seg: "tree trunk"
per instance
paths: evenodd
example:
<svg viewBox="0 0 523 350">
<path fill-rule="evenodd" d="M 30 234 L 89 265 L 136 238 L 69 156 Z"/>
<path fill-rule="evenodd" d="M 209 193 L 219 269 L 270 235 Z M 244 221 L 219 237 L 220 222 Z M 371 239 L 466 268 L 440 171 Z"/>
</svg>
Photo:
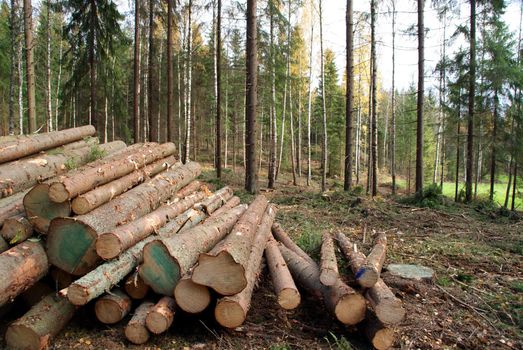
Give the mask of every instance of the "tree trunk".
<svg viewBox="0 0 523 350">
<path fill-rule="evenodd" d="M 470 60 L 469 64 L 470 68 L 469 77 L 468 116 L 467 146 L 466 173 L 466 201 L 469 202 L 472 200 L 473 159 L 474 157 L 473 153 L 474 129 L 474 106 L 476 78 L 476 0 L 470 0 Z"/>
<path fill-rule="evenodd" d="M 385 234 L 380 234 L 375 241 L 375 245 L 365 261 L 364 265 L 360 268 L 356 274 L 356 278 L 361 285 L 367 288 L 371 287 L 378 281 L 385 258 L 386 255 L 387 241 Z"/>
<path fill-rule="evenodd" d="M 271 79 L 271 91 L 270 120 L 270 135 L 269 158 L 268 181 L 268 188 L 273 190 L 275 185 L 276 171 L 277 128 L 276 115 L 276 76 L 275 72 L 276 68 L 276 57 L 274 45 L 274 4 L 272 0 L 270 0 L 268 5 L 270 13 L 269 15 L 270 19 L 270 60 L 271 65 L 270 69 Z"/>
<path fill-rule="evenodd" d="M 396 105 L 395 68 L 395 56 L 396 18 L 396 0 L 392 0 L 392 63 L 392 79 L 391 96 L 392 110 L 391 151 L 391 166 L 392 188 L 392 194 L 395 195 L 397 186 L 396 183 Z"/>
<path fill-rule="evenodd" d="M 216 46 L 216 94 L 216 143 L 215 154 L 216 170 L 217 178 L 221 178 L 222 163 L 221 156 L 221 45 L 221 9 L 222 5 L 221 0 L 217 0 L 217 15 L 216 42 L 215 46 Z"/>
<path fill-rule="evenodd" d="M 23 316 L 8 326 L 6 334 L 6 342 L 9 348 L 18 349 L 29 349 L 40 350 L 47 349 L 50 345 L 51 341 L 67 324 L 72 318 L 76 309 L 66 298 L 50 294 L 35 305 Z"/>
<path fill-rule="evenodd" d="M 459 178 L 460 156 L 460 140 L 461 118 L 461 104 L 462 103 L 458 102 L 458 118 L 457 131 L 456 152 L 456 159 L 455 180 L 455 202 L 459 201 Z M 461 92 L 459 95 L 459 102 L 461 99 Z"/>
<path fill-rule="evenodd" d="M 257 190 L 256 179 L 256 119 L 257 97 L 257 73 L 258 69 L 257 54 L 257 23 L 256 12 L 257 0 L 247 0 L 246 56 L 246 100 L 245 123 L 245 160 L 245 189 L 249 192 L 254 194 Z"/>
<path fill-rule="evenodd" d="M 148 140 L 152 142 L 159 142 L 158 133 L 158 119 L 159 97 L 157 93 L 158 89 L 158 68 L 156 63 L 157 59 L 157 56 L 155 40 L 156 25 L 155 18 L 155 0 L 149 0 L 149 31 L 148 76 L 148 107 L 149 135 Z"/>
<path fill-rule="evenodd" d="M 338 271 L 338 266 L 335 253 L 334 243 L 332 237 L 329 232 L 324 232 L 322 236 L 321 254 L 320 267 L 320 281 L 323 285 L 328 286 L 333 286 L 340 277 Z"/>
<path fill-rule="evenodd" d="M 14 121 L 15 117 L 14 112 L 15 85 L 17 62 L 17 46 L 19 33 L 18 28 L 18 10 L 18 0 L 10 0 L 10 21 L 9 26 L 11 37 L 11 49 L 10 53 L 11 59 L 10 71 L 9 80 L 9 101 L 8 124 L 8 135 L 14 135 Z"/>
<path fill-rule="evenodd" d="M 517 186 L 517 176 L 518 163 L 516 162 L 514 166 L 514 175 L 513 186 L 512 197 L 511 210 L 514 211 L 515 211 L 515 203 L 517 191 L 516 192 Z"/>
<path fill-rule="evenodd" d="M 74 198 L 71 204 L 72 209 L 74 213 L 80 215 L 85 214 L 108 202 L 112 199 L 133 187 L 168 169 L 181 164 L 182 163 L 176 163 L 176 159 L 172 156 L 167 158 L 161 159 L 141 169 L 136 170 L 129 174 L 120 178 L 114 180 L 104 185 L 95 188 Z"/>
<path fill-rule="evenodd" d="M 173 322 L 176 304 L 175 300 L 171 297 L 166 296 L 162 298 L 150 309 L 148 314 L 147 314 L 145 323 L 148 330 L 155 334 L 159 334 L 163 333 L 170 327 Z"/>
<path fill-rule="evenodd" d="M 192 0 L 189 0 L 188 11 L 187 42 L 186 48 L 187 62 L 185 65 L 185 73 L 186 87 L 185 101 L 186 123 L 185 148 L 182 161 L 185 163 L 189 160 L 190 151 L 191 131 L 191 112 L 192 78 L 192 50 L 191 46 L 192 42 L 192 21 L 191 17 L 192 11 Z"/>
<path fill-rule="evenodd" d="M 328 151 L 327 121 L 326 100 L 325 84 L 324 63 L 323 37 L 322 12 L 322 0 L 319 0 L 319 14 L 320 36 L 320 61 L 322 88 L 322 118 L 323 134 L 322 157 L 322 171 L 321 192 L 325 192 L 326 190 L 327 165 Z"/>
<path fill-rule="evenodd" d="M 81 127 L 32 136 L 21 136 L 6 142 L 2 142 L 0 149 L 0 163 L 4 163 L 15 160 L 53 148 L 68 144 L 77 141 L 84 139 L 86 137 L 94 135 L 97 131 L 91 126 Z"/>
<path fill-rule="evenodd" d="M 316 264 L 316 262 L 296 244 L 282 228 L 279 223 L 275 223 L 272 227 L 272 232 L 274 236 L 277 240 L 285 245 L 288 249 L 292 250 L 295 254 L 299 255 L 303 259 L 305 259 L 308 263 L 312 265 Z"/>
<path fill-rule="evenodd" d="M 21 243 L 10 249 L 0 254 L 0 265 L 3 277 L 0 281 L 0 307 L 18 295 L 26 290 L 48 273 L 48 261 L 47 256 L 41 243 L 37 242 L 26 241 Z"/>
<path fill-rule="evenodd" d="M 197 205 L 197 208 L 205 212 L 210 216 L 215 211 L 221 207 L 233 196 L 233 190 L 227 186 L 215 192 L 215 194 L 207 198 Z"/>
<path fill-rule="evenodd" d="M 228 210 L 240 205 L 240 198 L 237 196 L 233 196 L 225 203 L 219 208 L 214 211 L 207 220 L 206 222 L 208 221 L 212 221 L 218 218 L 223 214 L 227 212 Z"/>
<path fill-rule="evenodd" d="M 245 211 L 245 206 L 238 206 L 217 219 L 213 222 L 208 222 L 189 230 L 183 234 L 173 235 L 161 239 L 148 244 L 144 248 L 144 262 L 140 269 L 140 274 L 146 283 L 157 293 L 165 295 L 172 295 L 175 287 L 180 278 L 188 272 L 198 259 L 198 255 L 207 252 L 225 236 L 229 233 L 240 217 Z"/>
<path fill-rule="evenodd" d="M 424 20 L 424 0 L 417 0 L 418 6 L 418 80 L 417 103 L 417 121 L 416 154 L 416 177 L 415 186 L 416 194 L 420 199 L 423 195 L 424 166 L 423 161 L 423 119 L 424 97 L 424 39 L 425 35 Z"/>
<path fill-rule="evenodd" d="M 94 307 L 96 316 L 99 321 L 105 324 L 114 324 L 122 320 L 130 311 L 132 303 L 130 298 L 124 293 L 118 289 L 113 289 L 108 293 L 103 296 L 97 300 Z"/>
<path fill-rule="evenodd" d="M 125 293 L 134 300 L 141 300 L 145 298 L 150 288 L 142 279 L 139 275 L 137 271 L 129 275 L 126 280 L 124 286 Z"/>
<path fill-rule="evenodd" d="M 12 245 L 17 244 L 24 241 L 32 236 L 33 232 L 33 228 L 31 224 L 27 219 L 25 215 L 21 214 L 6 219 L 3 224 L 0 234 L 7 242 Z"/>
<path fill-rule="evenodd" d="M 187 184 L 200 174 L 201 170 L 199 164 L 192 162 L 182 167 L 169 170 L 119 196 L 110 202 L 97 208 L 90 213 L 72 218 L 56 218 L 51 223 L 47 240 L 49 257 L 52 264 L 70 273 L 77 275 L 85 274 L 94 268 L 99 261 L 99 257 L 96 253 L 95 242 L 99 235 L 117 226 L 143 216 L 156 209 L 163 202 L 170 198 L 182 187 Z"/>
<path fill-rule="evenodd" d="M 347 77 L 346 82 L 346 105 L 345 136 L 345 160 L 344 183 L 344 190 L 348 192 L 351 188 L 352 182 L 352 164 L 353 160 L 352 153 L 352 136 L 353 104 L 354 74 L 353 41 L 354 41 L 353 37 L 354 33 L 353 28 L 353 0 L 347 0 L 346 17 L 346 45 L 347 49 L 346 58 L 347 59 L 346 64 Z"/>
<path fill-rule="evenodd" d="M 144 216 L 125 225 L 119 226 L 108 232 L 99 235 L 96 241 L 96 251 L 99 256 L 106 260 L 112 259 L 120 255 L 127 249 L 154 233 L 168 222 L 188 209 L 198 202 L 205 198 L 204 192 L 198 192 L 193 195 L 183 200 L 164 205 Z"/>
<path fill-rule="evenodd" d="M 135 0 L 134 5 L 134 24 L 135 28 L 134 37 L 134 58 L 133 81 L 133 127 L 134 143 L 142 142 L 141 134 L 140 111 L 140 58 L 141 54 L 140 45 L 140 0 Z"/>
<path fill-rule="evenodd" d="M 307 182 L 307 186 L 311 185 L 312 176 L 311 159 L 311 126 L 312 104 L 312 83 L 313 47 L 314 38 L 313 34 L 314 30 L 313 13 L 313 2 L 311 2 L 311 36 L 310 40 L 309 63 L 309 68 L 308 91 L 308 105 L 307 128 Z"/>
<path fill-rule="evenodd" d="M 376 22 L 376 0 L 371 0 L 371 65 L 372 69 L 371 78 L 372 83 L 371 104 L 372 105 L 371 126 L 372 131 L 370 141 L 371 152 L 372 179 L 371 192 L 372 196 L 376 196 L 377 194 L 378 173 L 377 168 L 377 156 L 378 158 L 377 149 L 377 87 L 376 81 L 377 75 L 376 43 L 376 36 L 375 32 Z"/>
<path fill-rule="evenodd" d="M 35 133 L 37 130 L 35 96 L 35 90 L 36 88 L 35 83 L 34 60 L 34 51 L 32 13 L 32 7 L 31 0 L 23 0 L 24 10 L 24 15 L 26 58 L 26 72 L 27 94 L 27 100 L 28 122 L 29 120 L 28 129 L 29 134 Z"/>
<path fill-rule="evenodd" d="M 495 186 L 496 164 L 497 140 L 498 118 L 498 91 L 499 90 L 495 89 L 494 96 L 494 108 L 492 118 L 493 125 L 491 145 L 491 152 L 490 175 L 490 187 L 489 198 L 492 202 L 494 198 Z"/>
<path fill-rule="evenodd" d="M 66 172 L 69 168 L 84 164 L 92 160 L 92 147 L 88 146 L 80 149 L 66 150 L 62 150 L 58 153 L 54 152 L 45 153 L 34 157 L 22 159 L 18 161 L 0 165 L 0 178 L 9 179 L 0 184 L 0 197 L 5 197 L 22 191 L 38 183 L 55 175 Z M 100 150 L 111 150 L 124 148 L 125 144 L 121 141 L 111 143 L 98 146 Z"/>
<path fill-rule="evenodd" d="M 145 344 L 149 340 L 150 336 L 149 332 L 145 324 L 147 315 L 153 307 L 154 303 L 148 301 L 144 301 L 135 311 L 133 316 L 127 325 L 125 329 L 125 335 L 127 339 L 132 343 L 138 345 Z"/>
<path fill-rule="evenodd" d="M 99 186 L 120 178 L 131 173 L 137 169 L 141 168 L 160 159 L 173 155 L 177 149 L 173 143 L 166 143 L 161 145 L 155 144 L 146 144 L 131 155 L 125 153 L 120 157 L 112 157 L 107 162 L 91 167 L 87 166 L 83 167 L 82 172 L 69 175 L 60 176 L 57 180 L 50 185 L 49 192 L 49 197 L 55 202 L 64 202 L 89 191 Z"/>
<path fill-rule="evenodd" d="M 45 66 L 46 72 L 46 89 L 45 93 L 46 115 L 46 132 L 53 131 L 53 118 L 52 109 L 51 102 L 52 104 L 51 95 L 51 29 L 50 6 L 50 0 L 47 0 L 46 5 L 46 50 L 47 48 L 46 57 L 46 62 Z"/>
<path fill-rule="evenodd" d="M 172 60 L 173 52 L 173 10 L 173 5 L 174 0 L 167 0 L 168 7 L 167 22 L 167 91 L 167 142 L 174 142 L 174 91 L 173 86 L 174 82 L 173 71 L 173 64 Z"/>
<path fill-rule="evenodd" d="M 255 236 L 257 227 L 260 222 L 268 204 L 267 200 L 264 195 L 259 195 L 250 205 L 248 209 L 245 213 L 238 221 L 232 230 L 235 234 L 230 235 L 217 245 L 208 253 L 201 253 L 198 259 L 198 265 L 194 270 L 192 278 L 194 282 L 212 288 L 222 295 L 233 295 L 238 293 L 244 289 L 248 283 L 246 275 L 252 243 Z M 272 207 L 268 210 L 273 210 Z"/>
<path fill-rule="evenodd" d="M 25 195 L 26 195 L 28 191 L 24 191 L 13 195 L 6 198 L 0 199 L 0 227 L 4 223 L 6 219 L 24 213 L 23 199 Z"/>
</svg>

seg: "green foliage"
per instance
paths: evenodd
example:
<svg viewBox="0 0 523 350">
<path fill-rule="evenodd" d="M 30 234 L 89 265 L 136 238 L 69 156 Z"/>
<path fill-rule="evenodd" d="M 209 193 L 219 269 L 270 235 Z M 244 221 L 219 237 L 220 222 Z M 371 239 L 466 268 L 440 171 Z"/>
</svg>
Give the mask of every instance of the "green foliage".
<svg viewBox="0 0 523 350">
<path fill-rule="evenodd" d="M 328 342 L 330 349 L 345 350 L 354 350 L 354 348 L 350 342 L 342 335 L 341 337 L 337 337 L 334 333 L 330 332 L 328 337 L 327 335 L 324 339 Z"/>
<path fill-rule="evenodd" d="M 91 146 L 87 159 L 88 164 L 89 163 L 102 158 L 106 156 L 108 152 L 97 145 L 92 145 L 94 146 Z"/>
<path fill-rule="evenodd" d="M 68 158 L 64 164 L 65 167 L 68 171 L 76 169 L 78 166 L 78 162 L 76 158 L 74 157 L 70 157 L 72 158 Z"/>
<path fill-rule="evenodd" d="M 445 198 L 442 193 L 441 187 L 436 184 L 432 184 L 424 188 L 422 196 L 416 195 L 403 199 L 403 202 L 421 207 L 436 208 L 446 205 Z"/>
</svg>

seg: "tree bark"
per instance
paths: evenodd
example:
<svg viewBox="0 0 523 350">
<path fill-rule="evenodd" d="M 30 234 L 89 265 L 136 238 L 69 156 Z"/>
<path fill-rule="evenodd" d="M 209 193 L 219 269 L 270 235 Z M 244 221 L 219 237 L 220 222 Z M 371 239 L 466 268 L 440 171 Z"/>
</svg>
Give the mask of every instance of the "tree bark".
<svg viewBox="0 0 523 350">
<path fill-rule="evenodd" d="M 127 339 L 132 343 L 138 345 L 144 344 L 148 341 L 150 337 L 150 333 L 145 324 L 147 315 L 150 311 L 154 305 L 154 303 L 148 301 L 144 301 L 135 311 L 133 316 L 129 322 L 125 329 L 125 335 Z"/>
<path fill-rule="evenodd" d="M 34 60 L 34 51 L 32 13 L 32 7 L 31 0 L 23 0 L 24 10 L 24 17 L 26 57 L 26 72 L 27 94 L 27 102 L 28 122 L 29 120 L 28 129 L 29 134 L 35 133 L 37 130 L 35 96 L 35 90 L 36 88 L 35 83 Z"/>
<path fill-rule="evenodd" d="M 228 210 L 233 208 L 239 205 L 240 203 L 240 199 L 238 196 L 234 196 L 231 198 L 218 209 L 216 209 L 206 221 L 212 221 L 218 218 L 223 214 L 227 212 Z"/>
<path fill-rule="evenodd" d="M 346 19 L 346 45 L 347 49 L 346 58 L 347 59 L 346 64 L 347 77 L 346 82 L 346 105 L 345 136 L 345 157 L 344 188 L 345 192 L 351 190 L 352 180 L 352 165 L 353 161 L 352 152 L 352 136 L 353 104 L 354 74 L 353 39 L 354 34 L 353 25 L 353 0 L 347 0 Z"/>
<path fill-rule="evenodd" d="M 466 201 L 470 202 L 472 199 L 473 163 L 474 159 L 473 151 L 474 151 L 473 145 L 474 137 L 474 111 L 475 105 L 474 98 L 475 100 L 476 70 L 476 0 L 470 0 L 470 30 L 469 34 L 470 44 L 470 60 L 469 64 L 470 68 L 469 77 L 468 116 L 467 147 L 466 172 Z"/>
<path fill-rule="evenodd" d="M 158 58 L 157 56 L 155 40 L 156 25 L 155 18 L 155 0 L 149 0 L 149 30 L 148 77 L 148 110 L 149 132 L 149 136 L 148 140 L 152 142 L 159 142 L 158 131 L 159 133 L 158 124 L 158 118 L 159 96 L 157 93 L 158 89 L 158 68 L 156 63 Z"/>
<path fill-rule="evenodd" d="M 168 237 L 164 236 L 160 239 L 144 246 L 144 261 L 140 269 L 140 274 L 145 282 L 157 293 L 165 295 L 172 295 L 175 287 L 180 278 L 188 272 L 198 259 L 199 254 L 207 252 L 229 233 L 240 217 L 245 212 L 246 208 L 242 205 L 230 210 L 224 215 L 213 222 L 207 223 L 197 226 L 183 234 L 172 235 Z"/>
<path fill-rule="evenodd" d="M 424 0 L 417 0 L 418 6 L 418 80 L 417 103 L 417 116 L 416 161 L 416 179 L 415 184 L 416 190 L 416 194 L 420 199 L 423 195 L 424 166 L 423 161 L 423 119 L 424 97 L 424 39 L 425 35 L 424 18 Z"/>
<path fill-rule="evenodd" d="M 301 297 L 283 257 L 278 247 L 278 243 L 274 239 L 271 234 L 265 248 L 265 255 L 273 285 L 274 291 L 276 295 L 278 303 L 284 310 L 291 310 L 298 307 L 301 301 Z"/>
<path fill-rule="evenodd" d="M 392 63 L 392 77 L 391 98 L 392 108 L 391 143 L 391 166 L 392 188 L 392 194 L 395 195 L 397 186 L 396 183 L 396 105 L 395 68 L 396 70 L 395 61 L 395 54 L 396 22 L 396 0 L 392 0 Z"/>
<path fill-rule="evenodd" d="M 52 294 L 47 296 L 34 306 L 23 316 L 11 324 L 8 328 L 6 334 L 6 342 L 9 348 L 39 350 L 47 349 L 50 345 L 51 341 L 67 324 L 72 318 L 76 309 L 66 298 Z"/>
<path fill-rule="evenodd" d="M 489 198 L 492 202 L 494 198 L 495 186 L 496 162 L 497 143 L 496 145 L 497 140 L 498 118 L 498 91 L 499 90 L 495 89 L 494 96 L 494 102 L 493 100 L 494 108 L 492 117 L 493 127 L 492 131 L 491 150 L 490 177 L 490 185 Z"/>
<path fill-rule="evenodd" d="M 326 99 L 325 85 L 324 62 L 323 37 L 322 14 L 322 0 L 319 0 L 319 14 L 320 36 L 320 61 L 322 88 L 322 119 L 323 133 L 322 156 L 322 170 L 321 193 L 326 191 L 327 164 L 328 152 L 328 143 L 327 122 Z"/>
<path fill-rule="evenodd" d="M 161 203 L 173 196 L 180 188 L 187 184 L 200 174 L 201 169 L 198 163 L 191 162 L 182 167 L 169 170 L 119 196 L 115 199 L 101 206 L 87 214 L 71 218 L 57 218 L 52 221 L 49 230 L 47 244 L 50 261 L 56 266 L 70 273 L 77 275 L 85 274 L 94 268 L 100 259 L 95 250 L 95 242 L 97 237 L 104 232 L 140 217 L 159 207 Z"/>
<path fill-rule="evenodd" d="M 203 200 L 198 205 L 198 209 L 202 210 L 209 215 L 213 214 L 216 210 L 223 206 L 233 195 L 232 189 L 228 186 L 227 186 L 217 191 L 211 196 Z"/>
<path fill-rule="evenodd" d="M 97 300 L 94 307 L 96 316 L 99 321 L 105 324 L 114 324 L 122 320 L 130 311 L 132 303 L 130 298 L 124 293 L 118 289 L 113 289 L 108 293 L 103 296 Z"/>
<path fill-rule="evenodd" d="M 134 5 L 134 31 L 134 57 L 133 80 L 133 127 L 134 143 L 142 142 L 141 134 L 140 111 L 140 58 L 141 54 L 140 49 L 140 0 L 135 0 Z"/>
<path fill-rule="evenodd" d="M 160 334 L 165 332 L 171 325 L 173 321 L 175 310 L 176 304 L 175 300 L 171 297 L 165 296 L 158 301 L 150 310 L 146 318 L 146 326 L 148 330 L 155 334 Z"/>
<path fill-rule="evenodd" d="M 335 253 L 334 243 L 332 237 L 329 232 L 324 232 L 322 236 L 321 254 L 320 267 L 320 281 L 323 285 L 328 286 L 334 285 L 339 278 L 338 266 Z"/>
<path fill-rule="evenodd" d="M 48 261 L 47 256 L 41 243 L 37 242 L 26 241 L 21 243 L 14 247 L 0 254 L 0 265 L 3 277 L 0 281 L 0 307 L 29 288 L 40 279 L 47 274 L 48 268 Z"/>
<path fill-rule="evenodd" d="M 53 121 L 51 93 L 51 29 L 50 6 L 50 0 L 47 0 L 46 5 L 46 50 L 47 48 L 46 57 L 46 62 L 45 66 L 46 72 L 46 89 L 45 93 L 46 115 L 46 132 L 53 131 Z"/>
<path fill-rule="evenodd" d="M 221 0 L 217 0 L 217 17 L 216 40 L 216 99 L 216 141 L 215 156 L 216 170 L 217 178 L 221 178 L 222 163 L 221 156 L 221 89 L 221 21 L 221 9 L 222 5 Z"/>
<path fill-rule="evenodd" d="M 167 19 L 167 87 L 167 142 L 174 142 L 174 91 L 173 87 L 174 83 L 173 68 L 172 55 L 173 57 L 173 14 L 174 0 L 167 0 L 167 12 L 168 10 Z"/>
<path fill-rule="evenodd" d="M 257 97 L 257 73 L 258 69 L 257 52 L 257 21 L 256 12 L 257 0 L 247 0 L 246 51 L 246 99 L 245 122 L 245 179 L 245 190 L 253 194 L 257 192 L 256 177 L 256 119 Z"/>
<path fill-rule="evenodd" d="M 376 80 L 377 70 L 376 47 L 376 36 L 375 32 L 376 22 L 376 0 L 371 0 L 371 71 L 372 69 L 371 78 L 371 109 L 372 113 L 371 118 L 371 134 L 370 132 L 371 162 L 369 168 L 372 167 L 370 171 L 372 175 L 371 180 L 372 178 L 371 192 L 372 196 L 377 196 L 377 190 L 378 177 L 377 166 L 377 111 L 376 113 L 377 105 L 377 87 Z"/>
<path fill-rule="evenodd" d="M 201 253 L 198 259 L 198 266 L 194 269 L 193 276 L 193 281 L 199 284 L 207 286 L 213 289 L 222 295 L 233 295 L 238 293 L 246 287 L 247 283 L 246 274 L 251 248 L 256 232 L 257 227 L 261 220 L 268 204 L 267 199 L 262 195 L 258 195 L 250 205 L 245 213 L 234 226 L 230 235 L 217 245 L 208 253 Z"/>
<path fill-rule="evenodd" d="M 17 244 L 24 241 L 32 236 L 33 232 L 33 228 L 31 224 L 27 219 L 25 215 L 21 214 L 6 219 L 3 224 L 0 234 L 7 242 L 12 245 Z"/>
<path fill-rule="evenodd" d="M 311 186 L 312 177 L 311 154 L 311 127 L 312 105 L 312 77 L 313 55 L 313 45 L 314 39 L 313 32 L 314 34 L 313 8 L 313 2 L 311 2 L 311 30 L 309 58 L 308 97 L 308 105 L 307 128 L 307 186 Z"/>
<path fill-rule="evenodd" d="M 274 221 L 276 213 L 276 207 L 270 204 L 263 216 L 253 241 L 248 263 L 245 272 L 245 276 L 247 280 L 247 284 L 245 288 L 237 294 L 224 297 L 218 300 L 215 310 L 215 317 L 218 323 L 223 326 L 229 328 L 236 328 L 244 323 L 248 312 L 250 308 L 252 294 L 260 274 L 261 274 L 263 254 L 268 240 L 271 235 L 271 227 Z"/>
<path fill-rule="evenodd" d="M 370 253 L 367 257 L 364 264 L 360 268 L 355 274 L 356 278 L 361 285 L 367 288 L 372 287 L 379 279 L 380 275 L 385 259 L 386 255 L 387 241 L 385 234 L 380 234 L 375 241 L 375 245 Z"/>
</svg>

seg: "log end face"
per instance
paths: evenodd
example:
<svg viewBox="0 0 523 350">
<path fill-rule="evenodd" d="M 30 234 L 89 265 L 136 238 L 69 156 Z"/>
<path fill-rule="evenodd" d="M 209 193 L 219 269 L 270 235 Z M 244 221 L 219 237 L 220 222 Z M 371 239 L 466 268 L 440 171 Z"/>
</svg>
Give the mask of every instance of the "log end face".
<svg viewBox="0 0 523 350">
<path fill-rule="evenodd" d="M 52 183 L 49 187 L 49 196 L 50 200 L 56 203 L 61 203 L 67 201 L 70 197 L 69 193 L 63 184 L 59 182 L 54 182 L 56 183 Z"/>
<path fill-rule="evenodd" d="M 180 277 L 180 269 L 176 261 L 172 258 L 164 244 L 160 241 L 153 241 L 144 246 L 143 253 L 143 263 L 139 269 L 139 275 L 145 283 L 150 286 L 153 291 L 159 294 L 169 296 L 173 296 L 173 291 Z"/>
<path fill-rule="evenodd" d="M 140 345 L 145 344 L 148 340 L 150 336 L 149 332 L 145 326 L 137 324 L 129 324 L 125 329 L 125 335 L 128 340 L 132 343 L 138 345 Z"/>
<path fill-rule="evenodd" d="M 207 254 L 200 254 L 197 267 L 193 271 L 192 279 L 195 283 L 209 287 L 213 289 L 220 294 L 226 296 L 230 296 L 241 292 L 247 285 L 247 281 L 245 275 L 245 270 L 243 266 L 235 261 L 233 257 L 225 250 L 214 256 Z"/>
<path fill-rule="evenodd" d="M 387 328 L 382 328 L 376 332 L 372 341 L 373 346 L 378 350 L 386 350 L 390 348 L 394 345 L 395 338 L 395 334 L 393 329 Z"/>
<path fill-rule="evenodd" d="M 147 315 L 146 320 L 146 326 L 148 330 L 154 334 L 160 334 L 165 332 L 170 326 L 172 322 L 172 319 L 170 320 L 161 313 L 153 310 Z"/>
<path fill-rule="evenodd" d="M 335 308 L 335 314 L 338 320 L 344 324 L 349 325 L 354 325 L 364 320 L 366 311 L 366 303 L 364 297 L 357 293 L 344 295 L 337 304 Z"/>
<path fill-rule="evenodd" d="M 380 274 L 380 273 L 373 268 L 364 266 L 359 269 L 355 275 L 356 279 L 361 286 L 365 288 L 370 288 L 374 286 L 377 282 L 379 280 Z"/>
<path fill-rule="evenodd" d="M 70 202 L 66 201 L 61 203 L 56 203 L 50 200 L 49 195 L 49 184 L 43 183 L 35 186 L 24 196 L 23 203 L 27 218 L 37 232 L 44 234 L 47 234 L 49 229 L 51 220 L 57 218 L 70 216 L 71 212 Z"/>
<path fill-rule="evenodd" d="M 375 308 L 376 315 L 381 322 L 386 325 L 396 325 L 400 323 L 404 320 L 406 313 L 405 309 L 403 307 L 402 302 L 398 299 L 394 299 L 392 300 L 385 300 L 376 305 Z"/>
<path fill-rule="evenodd" d="M 122 245 L 120 239 L 115 235 L 111 233 L 105 233 L 101 235 L 96 239 L 96 251 L 99 256 L 103 259 L 107 260 L 112 259 L 118 256 L 122 251 Z"/>
<path fill-rule="evenodd" d="M 91 209 L 91 207 L 89 201 L 85 198 L 81 196 L 77 196 L 72 202 L 72 209 L 74 213 L 78 215 L 82 215 L 88 213 Z"/>
<path fill-rule="evenodd" d="M 77 284 L 73 283 L 67 289 L 67 297 L 70 302 L 74 305 L 81 306 L 86 304 L 90 301 L 89 296 L 85 288 Z"/>
<path fill-rule="evenodd" d="M 203 311 L 208 307 L 211 302 L 211 297 L 209 289 L 205 286 L 200 285 L 195 283 L 190 279 L 184 279 L 180 280 L 175 289 L 174 292 L 175 299 L 177 304 L 183 311 L 194 314 L 199 313 Z"/>
<path fill-rule="evenodd" d="M 335 285 L 339 278 L 338 274 L 336 271 L 330 270 L 322 270 L 320 276 L 320 282 L 325 286 L 331 286 Z"/>
<path fill-rule="evenodd" d="M 5 335 L 6 343 L 9 349 L 30 350 L 37 350 L 46 349 L 49 337 L 44 337 L 41 339 L 39 335 L 33 330 L 31 328 L 21 324 L 16 324 L 16 322 L 9 326 Z"/>
<path fill-rule="evenodd" d="M 101 298 L 97 301 L 95 305 L 95 312 L 97 319 L 101 322 L 105 324 L 114 324 L 122 320 L 125 315 L 122 311 L 121 305 L 114 301 L 110 299 Z"/>
<path fill-rule="evenodd" d="M 288 310 L 292 310 L 298 307 L 301 301 L 301 297 L 299 292 L 295 289 L 291 288 L 286 288 L 281 290 L 278 296 L 278 303 L 283 309 Z"/>
<path fill-rule="evenodd" d="M 215 317 L 218 323 L 224 327 L 229 328 L 235 328 L 241 326 L 244 322 L 246 318 L 245 312 L 240 305 L 236 302 L 225 299 L 221 299 L 217 304 L 215 310 Z"/>
</svg>

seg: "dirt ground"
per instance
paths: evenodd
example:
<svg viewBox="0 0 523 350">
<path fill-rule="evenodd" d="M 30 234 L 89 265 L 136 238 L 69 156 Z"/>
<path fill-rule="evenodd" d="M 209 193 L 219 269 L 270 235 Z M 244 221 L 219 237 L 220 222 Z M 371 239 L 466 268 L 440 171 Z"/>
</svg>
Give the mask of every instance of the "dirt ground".
<svg viewBox="0 0 523 350">
<path fill-rule="evenodd" d="M 261 183 L 262 192 L 279 207 L 278 220 L 284 229 L 306 250 L 314 257 L 318 257 L 321 234 L 324 230 L 345 232 L 366 254 L 370 249 L 373 236 L 380 232 L 386 232 L 389 239 L 387 262 L 419 264 L 433 268 L 436 272 L 433 282 L 399 283 L 385 273 L 384 278 L 396 295 L 403 300 L 407 313 L 406 320 L 397 328 L 398 338 L 395 349 L 523 349 L 523 221 L 516 217 L 507 217 L 501 212 L 479 205 L 467 206 L 450 203 L 433 208 L 423 208 L 403 200 L 397 201 L 388 195 L 389 190 L 385 187 L 379 189 L 384 195 L 371 200 L 363 195 L 347 194 L 339 190 L 339 183 L 333 180 L 329 185 L 333 190 L 322 196 L 315 187 L 293 186 L 289 178 L 283 178 L 278 181 L 278 189 L 271 192 L 264 190 L 265 182 Z M 321 303 L 302 293 L 302 304 L 295 311 L 281 311 L 277 305 L 266 270 L 261 277 L 245 324 L 236 330 L 224 330 L 213 319 L 212 310 L 196 317 L 177 312 L 173 326 L 165 335 L 153 336 L 146 346 L 132 346 L 124 339 L 123 330 L 129 318 L 114 326 L 104 326 L 95 321 L 93 305 L 88 305 L 79 311 L 68 327 L 54 341 L 52 349 L 306 349 L 371 349 L 361 329 L 345 327 L 333 320 Z M 202 177 L 214 186 L 230 184 L 245 202 L 253 198 L 242 191 L 241 177 L 226 169 L 222 182 L 215 181 L 211 171 L 206 171 Z M 344 276 L 350 284 L 351 277 L 340 254 L 339 259 Z M 18 313 L 21 309 L 5 317 L 1 324 L 2 328 Z"/>
</svg>

